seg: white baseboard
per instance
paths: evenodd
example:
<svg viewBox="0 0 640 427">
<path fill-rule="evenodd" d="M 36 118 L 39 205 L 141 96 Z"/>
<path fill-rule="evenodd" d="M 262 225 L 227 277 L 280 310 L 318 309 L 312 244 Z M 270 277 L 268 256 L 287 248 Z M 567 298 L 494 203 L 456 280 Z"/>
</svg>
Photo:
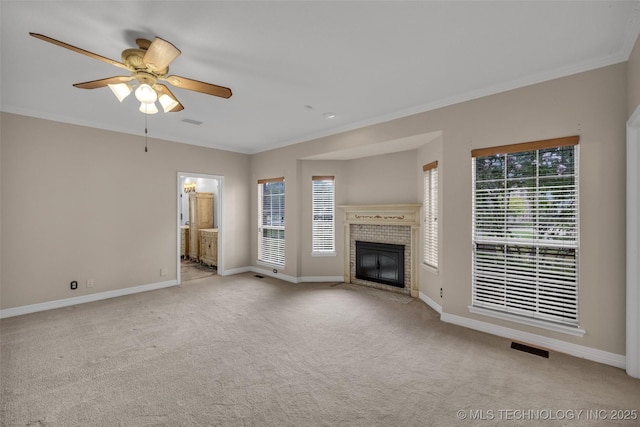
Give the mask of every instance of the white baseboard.
<svg viewBox="0 0 640 427">
<path fill-rule="evenodd" d="M 299 282 L 303 283 L 307 283 L 328 282 L 326 283 L 340 282 L 340 283 L 344 282 L 344 276 L 304 276 L 299 278 L 298 277 Z"/>
<path fill-rule="evenodd" d="M 624 369 L 626 366 L 626 356 L 575 344 L 522 331 L 464 317 L 441 312 L 441 321 L 454 324 L 505 338 L 512 339 L 539 346 L 564 353 L 574 356 Z"/>
<path fill-rule="evenodd" d="M 65 307 L 112 298 L 174 286 L 178 285 L 177 279 L 168 281 L 97 293 L 64 299 L 11 308 L 0 310 L 0 319 Z M 314 276 L 297 278 L 279 273 L 274 273 L 270 270 L 266 270 L 255 267 L 240 267 L 242 268 L 228 269 L 223 272 L 217 272 L 222 276 L 227 276 L 249 272 L 260 274 L 284 280 L 292 283 L 315 282 L 343 282 L 343 276 Z"/>
<path fill-rule="evenodd" d="M 0 310 L 0 319 L 59 308 L 112 298 L 164 288 L 174 286 L 178 284 L 176 280 L 161 282 L 108 291 L 86 295 L 64 299 L 29 305 Z"/>
<path fill-rule="evenodd" d="M 430 298 L 425 294 L 423 292 L 419 292 L 419 299 L 425 302 L 427 305 L 440 314 L 442 314 L 442 309 L 441 305 L 440 305 Z"/>
<path fill-rule="evenodd" d="M 273 273 L 272 270 L 263 269 L 255 266 L 250 266 L 249 271 L 262 275 L 280 279 L 288 282 L 295 283 L 299 282 L 298 278 L 280 273 Z"/>
<path fill-rule="evenodd" d="M 240 267 L 242 268 L 226 269 L 223 271 L 218 270 L 218 274 L 221 276 L 227 276 L 244 273 L 249 272 L 251 271 L 250 267 Z"/>
<path fill-rule="evenodd" d="M 287 275 L 280 273 L 274 273 L 270 270 L 263 269 L 259 267 L 251 266 L 248 271 L 267 276 L 283 280 L 292 283 L 300 283 L 323 282 L 343 282 L 345 276 L 309 276 L 295 277 Z"/>
</svg>

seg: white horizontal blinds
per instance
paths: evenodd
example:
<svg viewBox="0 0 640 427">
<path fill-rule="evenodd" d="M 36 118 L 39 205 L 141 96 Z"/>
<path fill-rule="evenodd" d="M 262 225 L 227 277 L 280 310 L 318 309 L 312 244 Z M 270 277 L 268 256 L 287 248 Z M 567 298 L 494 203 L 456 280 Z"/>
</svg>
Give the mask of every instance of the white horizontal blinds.
<svg viewBox="0 0 640 427">
<path fill-rule="evenodd" d="M 529 317 L 575 326 L 579 324 L 578 313 L 578 140 L 578 136 L 473 151 L 474 198 L 473 203 L 473 305 Z"/>
<path fill-rule="evenodd" d="M 335 181 L 333 176 L 312 176 L 312 252 L 335 252 L 335 208 L 334 185 Z"/>
<path fill-rule="evenodd" d="M 259 261 L 280 265 L 284 265 L 285 261 L 285 195 L 284 178 L 279 178 L 258 180 L 259 204 L 258 256 Z"/>
<path fill-rule="evenodd" d="M 423 166 L 424 178 L 424 205 L 425 209 L 423 245 L 423 262 L 427 265 L 438 268 L 438 176 L 437 161 Z"/>
</svg>

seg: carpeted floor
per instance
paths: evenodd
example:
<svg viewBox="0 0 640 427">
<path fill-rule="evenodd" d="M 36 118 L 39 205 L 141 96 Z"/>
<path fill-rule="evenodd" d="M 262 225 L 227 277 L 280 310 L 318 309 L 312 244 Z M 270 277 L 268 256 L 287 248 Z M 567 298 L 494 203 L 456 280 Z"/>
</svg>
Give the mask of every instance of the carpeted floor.
<svg viewBox="0 0 640 427">
<path fill-rule="evenodd" d="M 640 380 L 629 378 L 623 370 L 553 352 L 548 359 L 509 349 L 511 341 L 440 322 L 437 314 L 419 300 L 403 303 L 327 284 L 293 284 L 249 273 L 232 276 L 213 276 L 171 288 L 0 320 L 0 425 L 5 426 L 451 426 L 492 425 L 589 426 L 612 425 L 637 426 L 640 407 Z M 637 420 L 611 421 L 614 415 L 633 417 Z"/>
<path fill-rule="evenodd" d="M 213 275 L 217 274 L 217 268 L 198 263 L 198 262 L 187 260 L 189 259 L 183 259 L 180 266 L 181 282 L 185 282 L 212 276 Z"/>
<path fill-rule="evenodd" d="M 407 295 L 378 289 L 355 284 L 347 283 L 338 283 L 330 286 L 340 289 L 343 289 L 362 293 L 378 298 L 385 299 L 393 301 L 404 304 L 414 301 L 412 297 Z"/>
</svg>

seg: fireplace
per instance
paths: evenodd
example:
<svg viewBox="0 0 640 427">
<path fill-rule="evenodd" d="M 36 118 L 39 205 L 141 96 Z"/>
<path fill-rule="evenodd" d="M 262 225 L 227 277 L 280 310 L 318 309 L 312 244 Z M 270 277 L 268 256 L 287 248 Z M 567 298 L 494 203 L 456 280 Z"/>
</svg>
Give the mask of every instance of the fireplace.
<svg viewBox="0 0 640 427">
<path fill-rule="evenodd" d="M 405 268 L 404 257 L 404 245 L 356 241 L 356 278 L 373 282 L 404 288 L 404 272 Z"/>
<path fill-rule="evenodd" d="M 357 284 L 399 293 L 409 294 L 414 297 L 419 297 L 419 287 L 417 270 L 419 256 L 418 247 L 420 224 L 420 210 L 421 204 L 388 204 L 386 205 L 345 205 L 339 206 L 344 212 L 344 282 Z M 388 250 L 383 251 L 383 259 L 379 255 L 367 255 L 365 260 L 360 260 L 366 267 L 357 271 L 356 265 L 359 261 L 356 252 L 356 242 L 368 243 L 372 242 L 385 245 L 388 249 L 396 246 L 400 248 L 397 255 L 390 255 Z M 398 266 L 391 270 L 387 264 Z"/>
</svg>

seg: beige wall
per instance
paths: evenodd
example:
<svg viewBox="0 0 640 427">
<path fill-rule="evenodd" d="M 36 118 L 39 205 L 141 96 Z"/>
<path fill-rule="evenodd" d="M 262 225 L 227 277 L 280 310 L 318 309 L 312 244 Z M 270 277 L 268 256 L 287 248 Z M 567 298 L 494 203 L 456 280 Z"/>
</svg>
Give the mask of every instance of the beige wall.
<svg viewBox="0 0 640 427">
<path fill-rule="evenodd" d="M 636 109 L 640 104 L 640 37 L 638 39 L 628 61 L 628 112 L 628 116 L 631 116 Z"/>
<path fill-rule="evenodd" d="M 416 203 L 416 190 L 419 183 L 415 178 L 415 150 L 385 155 L 356 159 L 348 161 L 348 181 L 349 185 L 347 203 L 355 205 L 362 204 L 395 203 Z"/>
<path fill-rule="evenodd" d="M 607 67 L 352 131 L 251 156 L 253 179 L 284 175 L 287 180 L 287 274 L 297 277 L 317 275 L 316 262 L 305 258 L 310 250 L 308 238 L 297 238 L 305 229 L 298 218 L 308 216 L 310 208 L 307 197 L 297 181 L 305 181 L 310 172 L 298 160 L 312 155 L 441 131 L 442 137 L 417 150 L 346 162 L 347 191 L 345 203 L 422 203 L 421 165 L 439 159 L 440 195 L 440 267 L 437 274 L 420 268 L 420 291 L 441 305 L 445 313 L 504 326 L 617 354 L 625 353 L 625 282 L 624 278 L 625 260 L 625 123 L 627 116 L 627 63 Z M 472 314 L 468 310 L 471 299 L 471 149 L 532 141 L 570 135 L 580 135 L 580 218 L 581 224 L 580 281 L 580 319 L 587 333 L 581 338 Z M 394 172 L 385 176 L 381 191 L 376 191 L 367 185 L 383 167 Z M 325 275 L 338 274 L 338 265 L 332 265 Z M 256 239 L 252 239 L 252 254 L 256 254 Z M 439 287 L 444 287 L 444 298 L 439 298 Z M 338 226 L 338 239 L 343 238 Z M 258 227 L 252 218 L 252 228 Z"/>
<path fill-rule="evenodd" d="M 9 308 L 172 280 L 177 277 L 177 171 L 224 176 L 224 259 L 226 269 L 246 267 L 248 263 L 248 176 L 249 156 L 153 139 L 149 139 L 149 153 L 144 153 L 144 141 L 141 137 L 3 113 L 1 135 L 2 167 L 2 235 L 1 308 Z M 79 282 L 79 290 L 71 291 L 69 284 L 73 279 Z M 95 281 L 94 288 L 85 288 L 87 278 Z M 161 268 L 167 269 L 167 276 L 160 277 Z"/>
</svg>

